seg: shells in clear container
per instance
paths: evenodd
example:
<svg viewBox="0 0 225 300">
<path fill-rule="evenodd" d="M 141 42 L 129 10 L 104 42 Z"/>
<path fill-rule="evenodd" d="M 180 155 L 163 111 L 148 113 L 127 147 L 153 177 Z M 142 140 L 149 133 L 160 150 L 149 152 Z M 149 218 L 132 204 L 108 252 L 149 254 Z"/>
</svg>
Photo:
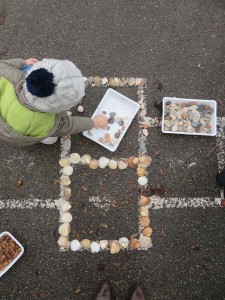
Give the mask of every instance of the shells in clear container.
<svg viewBox="0 0 225 300">
<path fill-rule="evenodd" d="M 73 168 L 70 166 L 65 166 L 62 171 L 64 175 L 69 176 L 73 173 Z"/>
<path fill-rule="evenodd" d="M 118 241 L 116 240 L 112 240 L 110 243 L 110 252 L 111 254 L 115 254 L 119 252 L 121 248 L 121 247 Z"/>
<path fill-rule="evenodd" d="M 144 176 L 146 173 L 146 169 L 142 167 L 138 167 L 136 172 L 138 176 Z"/>
<path fill-rule="evenodd" d="M 129 244 L 129 240 L 125 237 L 123 237 L 119 239 L 119 243 L 122 248 L 127 248 Z"/>
<path fill-rule="evenodd" d="M 148 227 L 150 223 L 150 221 L 149 217 L 145 216 L 147 217 L 141 217 L 140 220 L 140 225 L 143 227 Z"/>
<path fill-rule="evenodd" d="M 136 239 L 131 239 L 129 243 L 129 245 L 130 249 L 134 250 L 138 250 L 140 247 L 140 242 Z"/>
<path fill-rule="evenodd" d="M 80 155 L 77 153 L 73 153 L 71 154 L 70 155 L 70 159 L 71 163 L 76 164 L 78 164 L 80 161 Z"/>
<path fill-rule="evenodd" d="M 59 160 L 59 164 L 61 167 L 65 167 L 69 165 L 69 160 L 66 158 L 62 158 Z"/>
<path fill-rule="evenodd" d="M 67 212 L 63 212 L 65 213 L 62 213 L 61 218 L 61 222 L 66 223 L 70 223 L 72 221 L 72 217 L 71 213 Z"/>
<path fill-rule="evenodd" d="M 109 159 L 105 157 L 101 157 L 99 160 L 99 167 L 102 169 L 109 165 Z"/>
<path fill-rule="evenodd" d="M 135 168 L 136 168 L 139 162 L 139 158 L 134 156 L 132 156 L 128 159 L 128 163 L 130 167 Z"/>
<path fill-rule="evenodd" d="M 142 232 L 143 235 L 149 237 L 151 236 L 153 231 L 152 228 L 148 227 L 147 227 L 143 229 Z"/>
<path fill-rule="evenodd" d="M 138 165 L 139 167 L 148 168 L 146 167 L 150 166 L 151 162 L 152 162 L 152 158 L 149 156 L 146 155 L 144 156 L 139 157 L 139 161 Z"/>
<path fill-rule="evenodd" d="M 118 165 L 117 161 L 112 159 L 112 160 L 109 161 L 109 168 L 112 169 L 116 169 Z"/>
<path fill-rule="evenodd" d="M 71 245 L 70 246 L 72 251 L 78 251 L 81 247 L 81 243 L 76 239 L 72 241 L 71 240 Z"/>
<path fill-rule="evenodd" d="M 98 243 L 96 242 L 92 242 L 91 245 L 91 251 L 92 253 L 96 253 L 100 251 L 100 247 Z"/>
<path fill-rule="evenodd" d="M 148 181 L 147 177 L 143 176 L 142 176 L 138 178 L 138 183 L 140 186 L 144 186 L 147 185 Z"/>
<path fill-rule="evenodd" d="M 118 169 L 122 170 L 127 168 L 128 164 L 128 161 L 125 159 L 123 158 L 119 160 L 118 163 Z"/>
<path fill-rule="evenodd" d="M 89 167 L 92 169 L 97 169 L 99 165 L 98 160 L 94 159 L 93 158 L 90 162 Z"/>
<path fill-rule="evenodd" d="M 67 186 L 71 184 L 71 181 L 69 177 L 67 176 L 62 176 L 60 180 L 60 186 Z"/>
<path fill-rule="evenodd" d="M 140 245 L 140 249 L 143 250 L 147 250 L 151 248 L 152 248 L 153 245 L 152 242 L 151 238 L 147 236 L 141 236 L 139 239 Z"/>
<path fill-rule="evenodd" d="M 148 216 L 149 212 L 147 207 L 143 206 L 141 206 L 139 210 L 141 216 Z"/>
<path fill-rule="evenodd" d="M 91 159 L 90 155 L 86 154 L 82 156 L 80 160 L 81 164 L 83 165 L 90 164 L 91 160 Z"/>
<path fill-rule="evenodd" d="M 59 234 L 64 236 L 68 236 L 71 230 L 71 227 L 69 223 L 64 223 L 60 225 L 59 228 Z"/>
<path fill-rule="evenodd" d="M 68 238 L 65 236 L 61 235 L 58 240 L 59 241 L 57 241 L 59 246 L 65 248 L 69 248 L 69 243 L 70 245 Z"/>
<path fill-rule="evenodd" d="M 82 247 L 85 249 L 89 249 L 91 246 L 91 241 L 88 239 L 83 239 L 81 242 Z"/>
<path fill-rule="evenodd" d="M 140 204 L 145 206 L 146 205 L 150 204 L 151 201 L 150 197 L 148 197 L 141 195 L 140 200 Z"/>
<path fill-rule="evenodd" d="M 102 250 L 103 250 L 107 249 L 108 245 L 108 240 L 100 240 L 99 245 Z"/>
</svg>

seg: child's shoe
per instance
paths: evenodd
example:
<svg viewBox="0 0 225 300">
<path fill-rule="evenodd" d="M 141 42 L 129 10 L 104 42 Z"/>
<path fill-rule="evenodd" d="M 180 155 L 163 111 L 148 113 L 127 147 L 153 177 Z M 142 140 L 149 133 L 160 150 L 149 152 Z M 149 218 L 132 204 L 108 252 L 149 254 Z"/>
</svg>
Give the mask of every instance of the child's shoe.
<svg viewBox="0 0 225 300">
<path fill-rule="evenodd" d="M 58 139 L 58 137 L 49 137 L 41 141 L 41 143 L 49 145 L 52 144 L 56 143 Z"/>
</svg>

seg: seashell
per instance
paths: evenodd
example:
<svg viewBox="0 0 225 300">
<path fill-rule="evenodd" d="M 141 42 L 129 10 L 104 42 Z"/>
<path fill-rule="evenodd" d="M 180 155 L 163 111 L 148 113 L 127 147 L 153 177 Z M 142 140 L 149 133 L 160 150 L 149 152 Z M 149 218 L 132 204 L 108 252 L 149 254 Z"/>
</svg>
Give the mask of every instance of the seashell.
<svg viewBox="0 0 225 300">
<path fill-rule="evenodd" d="M 114 79 L 117 85 L 119 82 L 119 78 L 115 77 Z"/>
<path fill-rule="evenodd" d="M 59 206 L 60 212 L 64 213 L 70 210 L 71 206 L 69 202 L 69 201 L 64 200 L 64 201 L 61 202 Z"/>
<path fill-rule="evenodd" d="M 140 200 L 140 204 L 142 205 L 146 205 L 150 204 L 151 200 L 150 197 L 141 196 Z"/>
<path fill-rule="evenodd" d="M 62 197 L 66 197 L 71 196 L 71 188 L 67 187 L 63 187 L 62 192 Z"/>
<path fill-rule="evenodd" d="M 59 228 L 59 234 L 64 236 L 68 236 L 71 230 L 71 227 L 69 223 L 64 223 L 60 225 Z"/>
<path fill-rule="evenodd" d="M 130 79 L 129 77 L 128 85 L 130 86 L 134 86 L 136 82 L 136 79 L 132 77 Z"/>
<path fill-rule="evenodd" d="M 146 169 L 142 167 L 138 167 L 136 172 L 138 176 L 144 176 L 146 173 Z"/>
<path fill-rule="evenodd" d="M 109 165 L 109 159 L 105 157 L 101 157 L 98 162 L 99 162 L 99 167 L 102 169 Z"/>
<path fill-rule="evenodd" d="M 110 252 L 111 254 L 115 254 L 119 252 L 121 248 L 121 247 L 118 241 L 116 240 L 112 240 L 110 243 Z"/>
<path fill-rule="evenodd" d="M 92 242 L 91 245 L 91 251 L 92 253 L 96 253 L 100 251 L 100 247 L 98 243 L 96 242 Z"/>
<path fill-rule="evenodd" d="M 77 107 L 77 111 L 81 113 L 85 110 L 84 109 L 82 105 L 80 105 Z"/>
<path fill-rule="evenodd" d="M 86 249 L 89 249 L 91 246 L 91 241 L 88 239 L 83 239 L 81 242 L 81 246 Z"/>
<path fill-rule="evenodd" d="M 81 164 L 83 165 L 90 164 L 91 160 L 91 159 L 90 155 L 86 154 L 82 156 L 80 160 Z"/>
<path fill-rule="evenodd" d="M 129 244 L 129 240 L 125 237 L 123 237 L 119 239 L 119 243 L 122 248 L 127 248 Z"/>
<path fill-rule="evenodd" d="M 143 235 L 149 237 L 151 236 L 153 231 L 152 228 L 148 227 L 147 227 L 143 229 L 142 232 Z"/>
<path fill-rule="evenodd" d="M 67 115 L 70 116 L 72 115 L 72 112 L 71 111 L 67 111 Z"/>
<path fill-rule="evenodd" d="M 125 83 L 124 80 L 121 79 L 121 81 L 120 79 L 118 83 L 120 87 L 124 87 Z"/>
<path fill-rule="evenodd" d="M 91 77 L 88 77 L 87 81 L 88 79 L 88 83 L 92 83 L 93 81 L 93 76 L 89 76 Z"/>
<path fill-rule="evenodd" d="M 145 156 L 147 155 L 139 157 L 139 161 L 138 165 L 139 167 L 148 168 L 146 167 L 150 166 L 151 162 L 152 162 L 152 158 L 149 156 Z"/>
<path fill-rule="evenodd" d="M 71 184 L 71 181 L 69 177 L 67 176 L 62 176 L 60 180 L 60 186 L 67 186 Z"/>
<path fill-rule="evenodd" d="M 143 206 L 141 206 L 139 210 L 141 216 L 145 217 L 148 216 L 149 212 L 147 207 Z"/>
<path fill-rule="evenodd" d="M 132 156 L 128 159 L 128 163 L 130 167 L 135 168 L 136 168 L 139 162 L 139 158 L 134 156 Z"/>
<path fill-rule="evenodd" d="M 135 85 L 136 83 L 137 87 L 141 82 L 142 79 L 141 78 L 137 78 L 136 81 Z"/>
<path fill-rule="evenodd" d="M 143 176 L 142 176 L 138 178 L 138 184 L 142 186 L 145 186 L 146 185 L 148 181 L 147 177 Z"/>
<path fill-rule="evenodd" d="M 104 138 L 105 143 L 110 144 L 108 143 L 112 143 L 111 142 L 110 134 L 109 133 L 105 133 Z"/>
<path fill-rule="evenodd" d="M 147 250 L 153 246 L 151 238 L 146 236 L 141 236 L 139 239 L 140 245 L 140 249 L 143 250 Z"/>
<path fill-rule="evenodd" d="M 112 160 L 109 161 L 109 168 L 112 169 L 116 169 L 118 164 L 117 161 L 112 159 Z"/>
<path fill-rule="evenodd" d="M 59 164 L 61 167 L 65 167 L 69 165 L 69 160 L 66 158 L 62 158 L 59 160 Z"/>
<path fill-rule="evenodd" d="M 128 165 L 128 161 L 127 160 L 122 158 L 122 160 L 121 158 L 118 162 L 118 168 L 121 170 L 126 169 Z"/>
<path fill-rule="evenodd" d="M 62 171 L 64 175 L 69 176 L 73 173 L 73 168 L 70 166 L 65 166 Z"/>
<path fill-rule="evenodd" d="M 103 250 L 107 249 L 108 245 L 108 240 L 100 240 L 99 245 L 102 250 Z"/>
<path fill-rule="evenodd" d="M 60 247 L 69 248 L 69 243 L 70 245 L 68 238 L 65 236 L 61 235 L 58 240 L 57 242 Z"/>
<path fill-rule="evenodd" d="M 140 220 L 140 225 L 143 227 L 148 227 L 150 223 L 150 221 L 149 217 L 145 216 L 147 217 L 141 217 Z"/>
<path fill-rule="evenodd" d="M 87 77 L 83 77 L 84 82 L 85 82 L 89 79 Z"/>
<path fill-rule="evenodd" d="M 140 242 L 136 239 L 131 239 L 129 243 L 129 245 L 130 249 L 134 250 L 138 250 L 140 247 Z"/>
<path fill-rule="evenodd" d="M 148 131 L 145 127 L 142 131 L 143 135 L 147 137 L 148 135 Z"/>
<path fill-rule="evenodd" d="M 70 159 L 71 163 L 76 164 L 78 164 L 80 161 L 80 155 L 77 153 L 73 153 L 70 155 Z"/>
<path fill-rule="evenodd" d="M 97 76 L 96 75 L 93 79 L 94 84 L 100 84 L 102 81 L 101 77 Z"/>
<path fill-rule="evenodd" d="M 90 161 L 89 167 L 92 169 L 97 169 L 99 164 L 98 161 L 99 160 L 93 159 Z"/>
<path fill-rule="evenodd" d="M 70 150 L 71 146 L 71 140 L 69 139 L 65 139 L 67 140 L 64 140 L 62 145 L 62 149 L 67 151 Z"/>
<path fill-rule="evenodd" d="M 140 115 L 140 117 L 144 117 L 146 115 L 147 111 L 144 109 L 145 110 L 141 110 Z"/>
<path fill-rule="evenodd" d="M 61 218 L 61 222 L 66 223 L 70 223 L 72 221 L 72 217 L 71 213 L 67 212 L 63 212 L 65 213 L 62 213 Z"/>
<path fill-rule="evenodd" d="M 81 247 L 81 243 L 76 239 L 72 241 L 70 246 L 72 251 L 78 251 Z"/>
<path fill-rule="evenodd" d="M 116 83 L 114 79 L 112 78 L 110 78 L 109 81 L 109 85 L 111 88 L 115 88 L 116 87 Z"/>
<path fill-rule="evenodd" d="M 107 78 L 103 78 L 102 81 L 103 86 L 104 85 L 108 83 L 108 79 Z"/>
</svg>

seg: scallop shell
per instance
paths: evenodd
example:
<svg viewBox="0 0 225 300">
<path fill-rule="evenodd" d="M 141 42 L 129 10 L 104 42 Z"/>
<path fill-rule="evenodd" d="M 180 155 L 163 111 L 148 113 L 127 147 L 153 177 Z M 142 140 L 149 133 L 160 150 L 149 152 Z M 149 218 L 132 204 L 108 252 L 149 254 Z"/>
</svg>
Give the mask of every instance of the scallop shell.
<svg viewBox="0 0 225 300">
<path fill-rule="evenodd" d="M 125 159 L 120 159 L 118 162 L 118 168 L 121 170 L 126 169 L 128 165 L 128 161 Z"/>
<path fill-rule="evenodd" d="M 109 161 L 109 168 L 112 169 L 116 169 L 118 165 L 117 161 L 112 159 L 112 160 Z"/>
<path fill-rule="evenodd" d="M 83 165 L 90 164 L 91 160 L 91 159 L 90 155 L 86 154 L 82 156 L 80 160 L 81 164 Z"/>
<path fill-rule="evenodd" d="M 112 78 L 110 78 L 109 81 L 109 85 L 111 88 L 115 88 L 116 87 L 116 83 L 114 79 Z"/>
<path fill-rule="evenodd" d="M 59 208 L 60 208 L 60 212 L 64 213 L 70 210 L 71 206 L 69 202 L 69 201 L 68 201 L 65 200 L 61 202 Z"/>
<path fill-rule="evenodd" d="M 138 176 L 144 176 L 146 173 L 146 169 L 142 167 L 138 167 L 136 172 Z"/>
<path fill-rule="evenodd" d="M 59 234 L 64 236 L 68 236 L 71 230 L 71 227 L 69 223 L 64 223 L 60 225 L 59 228 Z"/>
<path fill-rule="evenodd" d="M 151 236 L 153 231 L 151 227 L 147 227 L 143 229 L 142 232 L 143 235 L 149 237 Z"/>
<path fill-rule="evenodd" d="M 94 84 L 100 84 L 102 81 L 101 77 L 97 76 L 96 75 L 93 79 Z"/>
<path fill-rule="evenodd" d="M 129 77 L 128 85 L 130 86 L 134 86 L 136 82 L 136 79 L 132 77 L 130 79 Z"/>
<path fill-rule="evenodd" d="M 70 159 L 71 163 L 76 164 L 78 164 L 80 161 L 80 155 L 77 153 L 73 153 L 70 155 Z"/>
<path fill-rule="evenodd" d="M 86 249 L 89 249 L 91 246 L 91 241 L 88 239 L 83 239 L 81 242 L 82 247 Z"/>
<path fill-rule="evenodd" d="M 92 169 L 97 169 L 99 164 L 98 165 L 98 160 L 94 159 L 93 158 L 90 162 L 89 167 Z"/>
<path fill-rule="evenodd" d="M 62 158 L 59 160 L 59 164 L 61 167 L 65 167 L 69 165 L 69 160 L 66 158 Z"/>
<path fill-rule="evenodd" d="M 127 248 L 129 244 L 129 240 L 125 237 L 123 237 L 119 239 L 119 243 L 122 248 Z"/>
<path fill-rule="evenodd" d="M 130 167 L 135 168 L 136 168 L 139 162 L 139 158 L 134 156 L 132 156 L 128 159 L 128 163 Z"/>
<path fill-rule="evenodd" d="M 78 251 L 81 247 L 81 243 L 76 239 L 72 241 L 70 246 L 72 251 Z"/>
<path fill-rule="evenodd" d="M 99 245 L 102 250 L 103 250 L 107 249 L 108 245 L 108 240 L 100 240 Z"/>
<path fill-rule="evenodd" d="M 71 184 L 71 181 L 69 177 L 67 176 L 62 176 L 60 180 L 60 186 L 67 186 Z"/>
<path fill-rule="evenodd" d="M 139 249 L 140 247 L 140 242 L 136 239 L 132 239 L 131 241 L 130 239 L 129 245 L 130 249 L 135 250 Z"/>
<path fill-rule="evenodd" d="M 148 182 L 148 181 L 147 177 L 143 176 L 142 176 L 138 178 L 138 184 L 142 186 L 145 186 Z"/>
<path fill-rule="evenodd" d="M 61 196 L 65 199 L 68 200 L 71 195 L 71 188 L 67 187 L 63 187 L 61 192 Z"/>
<path fill-rule="evenodd" d="M 71 213 L 67 212 L 63 212 L 65 213 L 62 213 L 61 218 L 61 222 L 66 223 L 70 223 L 72 221 L 72 217 Z"/>
<path fill-rule="evenodd" d="M 150 221 L 149 217 L 145 216 L 147 217 L 141 217 L 140 220 L 140 224 L 142 227 L 146 227 L 149 226 L 150 222 Z"/>
<path fill-rule="evenodd" d="M 145 217 L 148 216 L 149 212 L 147 207 L 143 206 L 141 206 L 139 210 L 140 214 L 140 215 Z"/>
<path fill-rule="evenodd" d="M 106 165 L 107 167 L 109 163 L 109 159 L 105 157 L 101 157 L 99 160 L 99 167 L 102 169 L 106 167 Z"/>
<path fill-rule="evenodd" d="M 140 158 L 139 156 L 139 161 L 138 165 L 139 167 L 148 168 L 146 167 L 150 166 L 151 162 L 152 162 L 152 158 L 149 156 L 141 156 Z"/>
<path fill-rule="evenodd" d="M 65 236 L 61 235 L 58 240 L 58 242 L 57 240 L 58 244 L 60 247 L 69 248 L 69 243 L 70 245 L 68 238 Z"/>
<path fill-rule="evenodd" d="M 110 252 L 111 254 L 115 254 L 119 252 L 121 248 L 121 247 L 118 241 L 116 240 L 112 240 L 110 243 Z"/>
<path fill-rule="evenodd" d="M 84 109 L 82 105 L 80 105 L 77 107 L 77 111 L 81 113 L 85 110 Z"/>
<path fill-rule="evenodd" d="M 96 242 L 92 242 L 91 245 L 91 251 L 92 253 L 96 253 L 100 251 L 100 247 L 98 243 Z"/>
<path fill-rule="evenodd" d="M 140 204 L 145 206 L 146 205 L 150 204 L 151 200 L 150 197 L 141 196 L 140 200 Z"/>
<path fill-rule="evenodd" d="M 69 176 L 73 173 L 73 168 L 70 166 L 65 166 L 62 171 L 64 175 Z"/>
<path fill-rule="evenodd" d="M 143 250 L 147 250 L 153 246 L 151 238 L 146 236 L 141 236 L 139 239 L 140 245 L 140 249 Z"/>
</svg>

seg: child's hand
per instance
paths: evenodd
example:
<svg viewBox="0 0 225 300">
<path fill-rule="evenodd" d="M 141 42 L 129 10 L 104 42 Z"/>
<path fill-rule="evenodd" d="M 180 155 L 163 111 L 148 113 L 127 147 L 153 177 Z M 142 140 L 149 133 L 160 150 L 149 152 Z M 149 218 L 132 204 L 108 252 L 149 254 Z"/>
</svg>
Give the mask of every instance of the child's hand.
<svg viewBox="0 0 225 300">
<path fill-rule="evenodd" d="M 106 129 L 108 124 L 108 118 L 104 115 L 97 115 L 99 116 L 95 116 L 93 119 L 94 123 L 94 127 L 97 129 L 98 128 Z"/>
<path fill-rule="evenodd" d="M 26 60 L 25 59 L 26 65 L 32 65 L 38 62 L 38 60 L 34 58 L 30 58 Z"/>
</svg>

